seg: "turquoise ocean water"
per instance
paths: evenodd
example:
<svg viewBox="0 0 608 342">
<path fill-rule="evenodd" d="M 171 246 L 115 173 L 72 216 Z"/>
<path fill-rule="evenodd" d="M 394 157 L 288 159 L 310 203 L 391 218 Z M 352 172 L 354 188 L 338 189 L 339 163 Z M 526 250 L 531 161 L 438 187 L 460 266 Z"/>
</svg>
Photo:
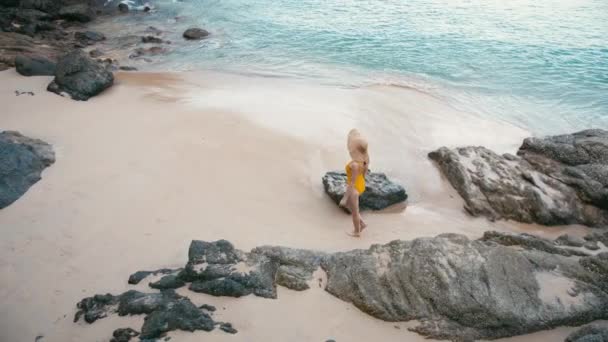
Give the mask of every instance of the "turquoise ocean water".
<svg viewBox="0 0 608 342">
<path fill-rule="evenodd" d="M 189 26 L 201 26 L 212 32 L 211 38 L 200 43 L 180 45 L 158 67 L 170 70 L 211 69 L 318 80 L 323 83 L 347 87 L 384 84 L 416 88 L 440 96 L 457 107 L 510 122 L 540 134 L 565 132 L 588 127 L 608 128 L 608 0 L 277 0 L 160 0 L 154 2 L 157 9 L 152 15 L 140 16 L 140 21 L 163 23 L 177 33 Z"/>
</svg>

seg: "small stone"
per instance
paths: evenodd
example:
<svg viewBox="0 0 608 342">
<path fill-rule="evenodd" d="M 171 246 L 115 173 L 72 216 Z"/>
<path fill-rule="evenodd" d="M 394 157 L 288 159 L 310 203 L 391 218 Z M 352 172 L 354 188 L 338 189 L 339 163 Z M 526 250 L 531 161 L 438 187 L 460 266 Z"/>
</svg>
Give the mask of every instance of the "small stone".
<svg viewBox="0 0 608 342">
<path fill-rule="evenodd" d="M 15 58 L 15 66 L 18 73 L 24 76 L 50 76 L 54 75 L 56 67 L 56 63 L 53 62 L 44 57 L 40 56 L 30 56 L 20 55 Z"/>
<path fill-rule="evenodd" d="M 232 334 L 236 334 L 238 331 L 234 328 L 232 327 L 231 323 L 223 323 L 220 325 L 220 329 L 225 332 Z"/>
<path fill-rule="evenodd" d="M 118 6 L 118 9 L 120 13 L 128 13 L 129 11 L 129 7 L 128 5 L 124 3 L 120 3 Z"/>
<path fill-rule="evenodd" d="M 199 307 L 199 308 L 210 312 L 214 312 L 216 311 L 216 307 L 212 305 L 204 304 L 200 306 Z"/>
<path fill-rule="evenodd" d="M 183 37 L 188 40 L 200 40 L 207 37 L 210 33 L 207 31 L 203 29 L 199 28 L 189 28 L 183 33 Z"/>
<path fill-rule="evenodd" d="M 118 328 L 120 329 L 116 329 L 113 333 L 113 338 L 109 341 L 112 342 L 127 342 L 131 340 L 131 338 L 135 337 L 139 335 L 139 332 L 138 332 L 131 328 Z"/>
<path fill-rule="evenodd" d="M 121 66 L 120 65 L 119 70 L 126 71 L 136 71 L 139 70 L 135 67 L 131 66 Z"/>
<path fill-rule="evenodd" d="M 160 38 L 152 36 L 146 36 L 142 37 L 142 42 L 145 43 L 152 43 L 159 44 L 163 43 L 163 40 Z"/>
<path fill-rule="evenodd" d="M 585 248 L 589 250 L 595 251 L 601 249 L 596 241 L 587 241 L 584 245 Z"/>
<path fill-rule="evenodd" d="M 89 56 L 93 58 L 97 58 L 102 56 L 104 54 L 101 50 L 97 49 L 96 49 L 89 51 Z"/>
</svg>

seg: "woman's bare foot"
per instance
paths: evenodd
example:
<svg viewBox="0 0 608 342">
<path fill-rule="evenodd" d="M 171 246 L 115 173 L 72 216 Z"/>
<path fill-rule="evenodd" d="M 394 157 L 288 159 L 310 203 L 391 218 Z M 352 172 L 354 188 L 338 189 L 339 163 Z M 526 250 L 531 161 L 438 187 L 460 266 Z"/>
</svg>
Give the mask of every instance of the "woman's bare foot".
<svg viewBox="0 0 608 342">
<path fill-rule="evenodd" d="M 360 233 L 356 232 L 347 232 L 346 234 L 352 237 L 356 237 L 358 238 L 360 237 Z"/>
<path fill-rule="evenodd" d="M 367 229 L 367 224 L 361 219 L 360 218 L 360 223 L 361 231 L 363 231 L 366 227 Z"/>
</svg>

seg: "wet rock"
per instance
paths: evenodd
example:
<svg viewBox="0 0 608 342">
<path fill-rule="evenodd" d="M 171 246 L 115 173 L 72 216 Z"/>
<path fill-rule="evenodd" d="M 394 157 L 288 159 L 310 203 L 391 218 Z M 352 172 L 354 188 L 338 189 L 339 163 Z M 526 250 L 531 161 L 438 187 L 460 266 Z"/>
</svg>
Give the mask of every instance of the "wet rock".
<svg viewBox="0 0 608 342">
<path fill-rule="evenodd" d="M 137 58 L 144 56 L 154 56 L 162 54 L 167 54 L 168 50 L 162 47 L 154 46 L 155 47 L 145 48 L 139 48 L 135 49 L 131 55 L 128 57 L 132 59 Z"/>
<path fill-rule="evenodd" d="M 162 34 L 162 30 L 159 29 L 153 26 L 150 26 L 146 28 L 145 32 L 148 33 L 153 34 L 157 36 Z"/>
<path fill-rule="evenodd" d="M 112 73 L 103 66 L 90 58 L 81 50 L 74 50 L 59 60 L 57 66 L 54 80 L 47 88 L 47 90 L 58 94 L 67 93 L 72 99 L 76 100 L 85 101 L 92 97 L 97 95 L 106 89 L 113 85 L 114 78 Z"/>
<path fill-rule="evenodd" d="M 24 76 L 50 76 L 54 75 L 56 67 L 56 63 L 47 59 L 47 58 L 40 56 L 33 55 L 33 56 L 20 55 L 15 58 L 15 66 L 18 73 Z"/>
<path fill-rule="evenodd" d="M 128 5 L 124 3 L 120 3 L 118 6 L 118 8 L 119 12 L 124 13 L 128 13 L 129 11 L 129 7 Z"/>
<path fill-rule="evenodd" d="M 158 282 L 149 283 L 150 288 L 161 289 L 174 289 L 179 288 L 185 285 L 185 283 L 183 280 L 179 279 L 177 275 L 173 274 L 162 277 Z"/>
<path fill-rule="evenodd" d="M 93 31 L 85 31 L 83 32 L 76 32 L 74 35 L 76 40 L 83 44 L 84 45 L 92 45 L 98 42 L 103 41 L 107 38 L 101 33 Z"/>
<path fill-rule="evenodd" d="M 131 66 L 121 66 L 120 65 L 119 70 L 126 71 L 136 71 L 139 70 L 135 67 Z"/>
<path fill-rule="evenodd" d="M 62 53 L 63 46 L 59 45 L 50 45 L 44 42 L 19 33 L 9 32 L 0 32 L 0 45 L 2 53 L 0 53 L 0 64 L 4 64 L 10 66 L 15 66 L 15 58 L 20 55 L 33 56 L 37 56 L 45 58 L 49 60 L 56 60 Z"/>
<path fill-rule="evenodd" d="M 567 234 L 566 234 L 559 236 L 555 241 L 557 244 L 565 246 L 578 247 L 582 247 L 585 243 L 585 239 L 581 238 Z"/>
<path fill-rule="evenodd" d="M 113 333 L 113 338 L 109 341 L 112 342 L 128 342 L 132 339 L 131 338 L 135 337 L 139 335 L 139 332 L 138 332 L 131 328 L 118 328 L 120 329 L 116 329 Z"/>
<path fill-rule="evenodd" d="M 465 201 L 465 210 L 474 216 L 485 216 L 492 220 L 499 219 L 511 219 L 522 222 L 550 225 L 581 224 L 600 227 L 608 225 L 608 212 L 602 204 L 608 191 L 608 163 L 602 154 L 608 154 L 608 132 L 599 130 L 591 130 L 564 136 L 550 137 L 542 139 L 526 139 L 518 153 L 519 157 L 506 154 L 501 156 L 483 147 L 467 147 L 452 149 L 443 147 L 436 151 L 429 153 L 429 157 L 436 162 L 442 172 Z M 594 157 L 584 157 L 587 149 Z"/>
<path fill-rule="evenodd" d="M 569 335 L 565 340 L 565 342 L 604 342 L 608 341 L 608 325 L 602 324 L 591 324 L 577 330 Z"/>
<path fill-rule="evenodd" d="M 85 23 L 91 21 L 93 18 L 93 12 L 90 7 L 86 4 L 75 4 L 73 5 L 65 6 L 60 9 L 58 14 L 60 18 L 71 21 L 76 21 Z"/>
<path fill-rule="evenodd" d="M 185 268 L 179 275 L 182 280 L 193 283 L 189 286 L 192 291 L 205 293 L 217 296 L 226 296 L 239 297 L 251 294 L 262 297 L 271 298 L 276 298 L 276 290 L 274 282 L 275 276 L 279 266 L 278 262 L 272 260 L 266 256 L 255 253 L 245 253 L 236 249 L 230 242 L 223 240 L 213 242 L 195 241 L 191 243 L 189 251 L 189 260 Z"/>
<path fill-rule="evenodd" d="M 366 187 L 365 191 L 360 197 L 360 210 L 381 210 L 393 205 L 406 201 L 408 197 L 404 188 L 400 185 L 389 180 L 385 174 L 381 173 L 371 173 L 366 176 Z M 336 204 L 338 204 L 346 191 L 346 174 L 342 172 L 327 172 L 322 179 L 325 191 Z"/>
<path fill-rule="evenodd" d="M 129 284 L 137 284 L 150 275 L 167 274 L 173 273 L 177 271 L 172 269 L 163 268 L 158 270 L 152 271 L 138 271 L 130 275 L 128 281 Z"/>
<path fill-rule="evenodd" d="M 183 33 L 183 37 L 188 40 L 200 40 L 209 36 L 210 34 L 209 32 L 203 29 L 199 28 L 189 28 Z"/>
<path fill-rule="evenodd" d="M 172 290 L 164 290 L 159 293 L 143 293 L 132 290 L 117 296 L 109 294 L 90 297 L 84 299 L 77 304 L 78 310 L 74 319 L 75 323 L 83 316 L 86 322 L 91 323 L 112 313 L 117 312 L 120 316 L 129 315 L 146 314 L 140 337 L 142 340 L 159 338 L 169 331 L 177 330 L 192 331 L 200 330 L 209 331 L 213 330 L 215 322 L 208 315 L 199 309 L 186 297 L 180 296 Z"/>
<path fill-rule="evenodd" d="M 239 332 L 234 328 L 233 327 L 231 323 L 223 323 L 220 325 L 220 329 L 225 332 L 232 334 L 235 334 Z"/>
<path fill-rule="evenodd" d="M 55 157 L 52 147 L 48 144 L 40 140 L 26 137 L 17 132 L 11 131 L 5 131 L 0 133 L 0 209 L 4 208 L 13 203 L 25 193 L 30 187 L 41 179 L 41 174 L 44 169 L 54 163 Z"/>
<path fill-rule="evenodd" d="M 142 38 L 142 42 L 145 43 L 151 43 L 160 44 L 164 42 L 162 39 L 154 36 L 145 36 L 143 37 Z"/>
</svg>

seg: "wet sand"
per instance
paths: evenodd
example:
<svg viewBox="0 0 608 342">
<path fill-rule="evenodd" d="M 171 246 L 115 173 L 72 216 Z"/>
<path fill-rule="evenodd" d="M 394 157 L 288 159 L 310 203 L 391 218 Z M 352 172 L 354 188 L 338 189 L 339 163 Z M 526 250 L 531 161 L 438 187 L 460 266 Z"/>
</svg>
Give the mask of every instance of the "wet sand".
<svg viewBox="0 0 608 342">
<path fill-rule="evenodd" d="M 584 234 L 584 227 L 547 227 L 473 219 L 463 213 L 461 200 L 425 156 L 427 152 L 442 145 L 481 144 L 501 152 L 514 152 L 528 132 L 502 123 L 491 122 L 454 110 L 433 97 L 413 90 L 381 85 L 355 89 L 320 86 L 291 80 L 208 73 L 176 74 L 119 73 L 114 87 L 88 102 L 76 102 L 45 91 L 49 77 L 24 78 L 10 70 L 0 73 L 0 94 L 3 105 L 0 127 L 44 140 L 55 146 L 57 160 L 22 198 L 0 212 L 0 341 L 33 341 L 37 335 L 45 335 L 43 341 L 107 341 L 115 328 L 129 326 L 129 322 L 141 322 L 142 317 L 104 319 L 92 325 L 72 322 L 76 302 L 88 295 L 107 292 L 118 293 L 128 289 L 127 276 L 136 270 L 183 266 L 187 258 L 187 248 L 192 239 L 213 240 L 225 238 L 243 250 L 270 244 L 333 251 L 366 248 L 371 244 L 456 231 L 476 239 L 486 230 L 522 231 L 554 237 L 564 232 Z M 255 341 L 322 341 L 326 339 L 347 340 L 417 341 L 423 338 L 406 330 L 411 323 L 396 324 L 378 321 L 319 289 L 298 293 L 280 287 L 277 301 L 259 298 L 218 298 L 187 293 L 197 303 L 207 303 L 222 307 L 215 318 L 232 322 L 239 332 L 235 337 L 222 332 L 170 333 L 176 341 L 212 340 Z M 326 170 L 341 169 L 347 160 L 344 138 L 351 127 L 358 127 L 370 137 L 371 170 L 382 171 L 405 185 L 411 197 L 406 210 L 364 214 L 369 227 L 359 240 L 346 236 L 351 220 L 324 195 L 320 179 Z M 569 329 L 559 329 L 550 333 L 563 339 Z M 15 96 L 14 90 L 35 92 L 35 96 Z"/>
</svg>

